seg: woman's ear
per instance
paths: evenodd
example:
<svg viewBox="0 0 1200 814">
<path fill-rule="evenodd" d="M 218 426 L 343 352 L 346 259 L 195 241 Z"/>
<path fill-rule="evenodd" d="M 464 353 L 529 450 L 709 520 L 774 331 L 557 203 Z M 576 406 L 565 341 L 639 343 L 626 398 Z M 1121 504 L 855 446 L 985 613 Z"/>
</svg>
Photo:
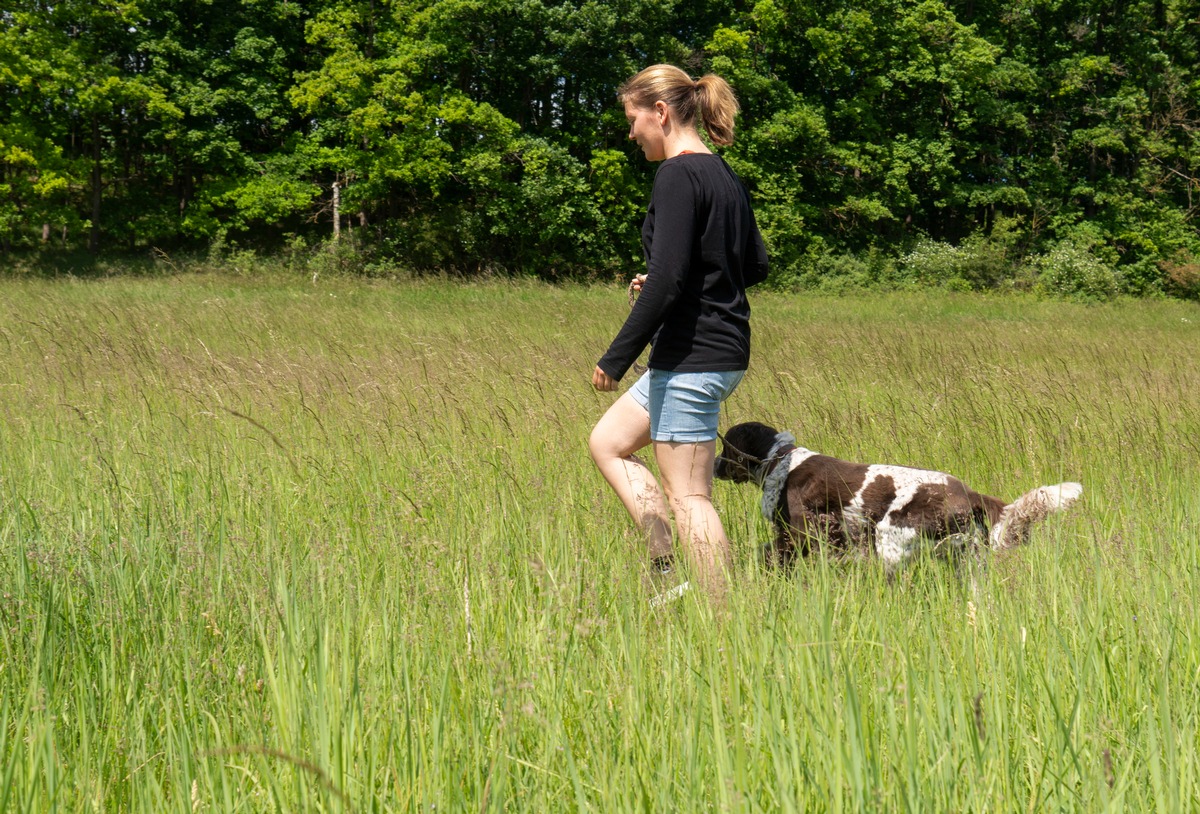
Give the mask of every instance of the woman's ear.
<svg viewBox="0 0 1200 814">
<path fill-rule="evenodd" d="M 660 100 L 655 102 L 654 106 L 657 114 L 657 118 L 660 125 L 666 124 L 670 114 L 670 108 L 664 101 Z"/>
</svg>

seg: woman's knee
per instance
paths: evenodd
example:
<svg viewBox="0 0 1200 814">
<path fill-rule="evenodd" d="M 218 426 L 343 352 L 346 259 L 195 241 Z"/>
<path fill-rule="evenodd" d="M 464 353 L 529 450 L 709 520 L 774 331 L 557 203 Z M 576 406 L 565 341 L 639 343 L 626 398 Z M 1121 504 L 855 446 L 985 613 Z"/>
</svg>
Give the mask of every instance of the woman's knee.
<svg viewBox="0 0 1200 814">
<path fill-rule="evenodd" d="M 618 457 L 614 451 L 611 437 L 603 429 L 602 424 L 598 424 L 592 431 L 588 440 L 588 447 L 591 458 L 598 466 L 605 460 Z"/>
<path fill-rule="evenodd" d="M 630 457 L 640 449 L 649 444 L 649 416 L 642 407 L 625 394 L 611 407 L 594 427 L 589 437 L 588 445 L 591 456 L 597 464 L 610 460 Z"/>
<path fill-rule="evenodd" d="M 634 450 L 626 448 L 630 445 L 622 443 L 619 438 L 614 438 L 612 434 L 604 431 L 603 427 L 599 425 L 592 431 L 588 441 L 589 454 L 596 466 L 602 470 L 609 464 L 622 460 L 632 460 L 639 463 Z"/>
</svg>

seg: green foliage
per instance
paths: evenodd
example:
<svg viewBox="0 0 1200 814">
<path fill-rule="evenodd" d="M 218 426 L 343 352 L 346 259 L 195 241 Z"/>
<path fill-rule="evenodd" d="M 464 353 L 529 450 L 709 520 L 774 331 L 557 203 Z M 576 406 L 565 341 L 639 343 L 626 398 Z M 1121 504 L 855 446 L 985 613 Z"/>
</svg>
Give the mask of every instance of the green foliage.
<svg viewBox="0 0 1200 814">
<path fill-rule="evenodd" d="M 979 291 L 997 288 L 1014 281 L 1020 265 L 1019 246 L 1023 236 L 1019 222 L 1002 218 L 994 227 L 991 234 L 974 233 L 956 245 L 926 239 L 919 241 L 915 247 L 899 260 L 904 277 L 914 284 L 924 287 L 942 287 L 960 291 Z"/>
<path fill-rule="evenodd" d="M 1121 292 L 1123 287 L 1122 277 L 1118 269 L 1096 254 L 1091 245 L 1075 237 L 1060 242 L 1045 253 L 1035 258 L 1033 264 L 1038 273 L 1037 284 L 1039 289 L 1055 295 L 1068 297 L 1086 301 L 1100 301 L 1111 300 Z"/>
<path fill-rule="evenodd" d="M 859 252 L 832 250 L 819 240 L 813 241 L 789 270 L 773 270 L 769 281 L 775 288 L 785 290 L 798 289 L 827 293 L 869 290 L 894 290 L 913 287 L 904 281 L 898 271 L 896 260 L 878 249 Z"/>
<path fill-rule="evenodd" d="M 945 287 L 954 290 L 972 290 L 971 278 L 978 270 L 986 275 L 992 271 L 991 257 L 977 251 L 980 247 L 976 241 L 965 241 L 958 246 L 936 241 L 922 240 L 907 254 L 900 259 L 906 273 L 915 281 L 924 285 Z M 1008 271 L 1002 267 L 1000 271 Z"/>
<path fill-rule="evenodd" d="M 1200 88 L 1193 8 L 1181 0 L 1138 0 L 1118 8 L 1092 2 L 996 3 L 926 0 L 703 2 L 635 0 L 617 5 L 569 0 L 344 0 L 240 2 L 233 0 L 70 1 L 20 5 L 0 16 L 0 249 L 37 247 L 45 234 L 65 250 L 203 247 L 207 241 L 240 241 L 270 251 L 294 233 L 314 242 L 331 237 L 336 183 L 342 220 L 359 229 L 361 244 L 411 267 L 460 273 L 506 270 L 550 277 L 625 274 L 641 266 L 636 233 L 654 168 L 623 146 L 627 130 L 614 96 L 617 84 L 650 61 L 675 61 L 695 73 L 715 71 L 732 81 L 743 109 L 736 143 L 724 151 L 750 188 L 779 280 L 808 279 L 827 257 L 911 256 L 928 268 L 913 277 L 969 288 L 989 287 L 1001 276 L 976 255 L 991 250 L 976 238 L 1007 217 L 1027 223 L 1029 249 L 1050 247 L 1087 228 L 1093 251 L 1119 269 L 1123 291 L 1137 295 L 1178 292 L 1163 266 L 1180 254 L 1200 255 L 1196 196 L 1200 194 Z"/>
</svg>

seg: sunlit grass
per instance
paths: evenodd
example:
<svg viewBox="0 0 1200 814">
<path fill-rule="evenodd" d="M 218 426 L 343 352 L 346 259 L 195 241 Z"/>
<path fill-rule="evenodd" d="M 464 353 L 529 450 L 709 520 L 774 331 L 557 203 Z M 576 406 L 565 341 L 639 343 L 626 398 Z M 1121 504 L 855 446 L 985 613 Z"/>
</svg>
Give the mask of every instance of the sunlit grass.
<svg viewBox="0 0 1200 814">
<path fill-rule="evenodd" d="M 1172 302 L 1091 307 L 1018 299 L 925 295 L 845 299 L 756 295 L 753 370 L 727 406 L 725 421 L 762 420 L 793 431 L 805 446 L 843 457 L 944 468 L 982 491 L 1010 498 L 1038 484 L 1082 480 L 1084 501 L 1037 529 L 1032 545 L 995 559 L 980 594 L 972 596 L 940 562 L 919 562 L 889 588 L 874 564 L 803 563 L 790 577 L 763 570 L 755 553 L 767 535 L 752 488 L 718 483 L 716 500 L 738 549 L 729 617 L 715 617 L 694 596 L 651 612 L 638 541 L 586 456 L 586 434 L 612 398 L 590 390 L 590 370 L 628 309 L 622 289 L 504 284 L 297 282 L 182 276 L 168 279 L 0 282 L 0 709 L 0 811 L 479 811 L 496 810 L 963 811 L 967 810 L 1186 811 L 1200 807 L 1200 625 L 1196 608 L 1200 514 L 1200 309 Z"/>
</svg>

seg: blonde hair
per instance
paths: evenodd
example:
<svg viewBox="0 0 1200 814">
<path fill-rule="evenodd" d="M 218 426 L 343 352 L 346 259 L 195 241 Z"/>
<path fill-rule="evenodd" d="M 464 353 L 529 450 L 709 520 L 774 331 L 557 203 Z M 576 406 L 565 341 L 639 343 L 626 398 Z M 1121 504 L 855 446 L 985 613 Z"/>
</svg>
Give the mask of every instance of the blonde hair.
<svg viewBox="0 0 1200 814">
<path fill-rule="evenodd" d="M 684 126 L 694 125 L 698 116 L 713 144 L 724 146 L 731 144 L 734 138 L 734 119 L 740 108 L 730 85 L 718 75 L 707 74 L 696 80 L 680 68 L 667 64 L 657 64 L 642 70 L 618 88 L 618 99 L 623 103 L 627 102 L 638 108 L 652 108 L 658 100 L 668 105 Z"/>
</svg>

